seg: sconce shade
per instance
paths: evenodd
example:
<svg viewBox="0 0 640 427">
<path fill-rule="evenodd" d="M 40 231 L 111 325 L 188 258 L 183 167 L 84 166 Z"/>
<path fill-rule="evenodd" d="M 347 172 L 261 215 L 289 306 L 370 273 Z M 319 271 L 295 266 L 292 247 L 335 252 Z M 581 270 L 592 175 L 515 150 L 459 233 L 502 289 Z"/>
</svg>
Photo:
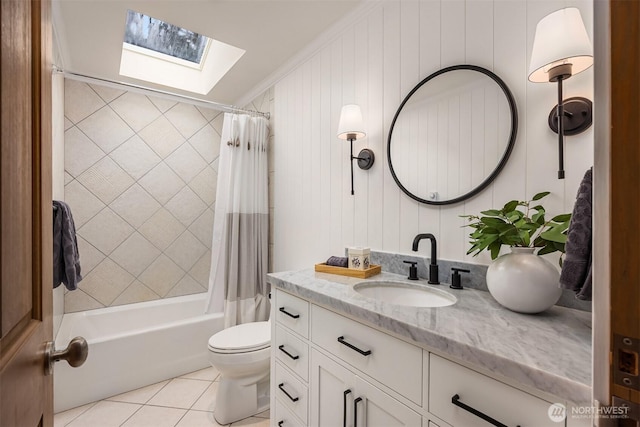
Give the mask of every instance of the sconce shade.
<svg viewBox="0 0 640 427">
<path fill-rule="evenodd" d="M 569 73 L 565 78 L 579 73 L 590 67 L 593 63 L 592 47 L 579 10 L 575 8 L 566 8 L 554 12 L 541 19 L 537 24 L 530 63 L 528 79 L 532 82 L 546 82 L 553 81 L 553 75 L 549 75 L 549 70 L 559 65 L 570 64 Z"/>
<path fill-rule="evenodd" d="M 363 138 L 366 134 L 364 130 L 362 115 L 360 107 L 354 104 L 350 104 L 342 107 L 338 128 L 337 137 L 344 140 L 351 139 L 358 139 Z"/>
</svg>

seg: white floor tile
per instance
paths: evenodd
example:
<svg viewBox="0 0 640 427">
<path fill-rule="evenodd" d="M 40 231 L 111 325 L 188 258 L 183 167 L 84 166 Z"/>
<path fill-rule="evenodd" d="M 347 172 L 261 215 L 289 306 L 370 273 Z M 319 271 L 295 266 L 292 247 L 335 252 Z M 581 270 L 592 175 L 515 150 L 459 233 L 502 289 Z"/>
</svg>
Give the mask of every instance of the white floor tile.
<svg viewBox="0 0 640 427">
<path fill-rule="evenodd" d="M 178 378 L 189 379 L 193 379 L 211 381 L 215 381 L 219 375 L 219 371 L 213 367 L 210 367 L 196 371 L 183 375 Z"/>
<path fill-rule="evenodd" d="M 167 384 L 170 382 L 167 380 L 128 392 L 113 396 L 105 400 L 113 401 L 117 401 L 121 402 L 132 403 L 144 404 L 146 403 Z"/>
<path fill-rule="evenodd" d="M 212 380 L 219 377 L 218 371 L 213 366 L 172 379 L 108 398 L 102 401 L 86 405 L 56 414 L 54 418 L 54 427 L 109 427 L 113 426 L 136 427 L 222 427 L 214 418 L 215 403 L 219 382 Z M 270 411 L 268 410 L 253 416 L 226 426 L 269 427 Z"/>
<path fill-rule="evenodd" d="M 215 405 L 219 382 L 213 382 L 191 408 L 191 409 L 195 410 L 208 411 L 213 412 L 215 409 Z"/>
<path fill-rule="evenodd" d="M 249 427 L 247 426 L 256 427 L 269 427 L 270 423 L 269 419 L 262 418 L 256 417 L 250 417 L 243 420 L 238 421 L 231 424 L 231 427 L 242 426 Z"/>
<path fill-rule="evenodd" d="M 217 423 L 214 418 L 212 412 L 190 410 L 185 415 L 175 427 L 219 427 L 223 425 Z"/>
<path fill-rule="evenodd" d="M 67 425 L 83 413 L 95 405 L 95 402 L 89 404 L 78 407 L 62 412 L 58 413 L 54 415 L 54 427 L 63 427 Z"/>
<path fill-rule="evenodd" d="M 121 427 L 174 427 L 186 413 L 187 411 L 183 409 L 169 408 L 145 405 L 139 410 L 124 423 Z"/>
<path fill-rule="evenodd" d="M 148 402 L 150 405 L 189 409 L 200 397 L 208 387 L 210 383 L 206 381 L 183 379 L 173 379 Z"/>
<path fill-rule="evenodd" d="M 67 426 L 72 427 L 116 427 L 120 426 L 141 407 L 141 405 L 119 402 L 101 401 L 79 416 Z"/>
</svg>

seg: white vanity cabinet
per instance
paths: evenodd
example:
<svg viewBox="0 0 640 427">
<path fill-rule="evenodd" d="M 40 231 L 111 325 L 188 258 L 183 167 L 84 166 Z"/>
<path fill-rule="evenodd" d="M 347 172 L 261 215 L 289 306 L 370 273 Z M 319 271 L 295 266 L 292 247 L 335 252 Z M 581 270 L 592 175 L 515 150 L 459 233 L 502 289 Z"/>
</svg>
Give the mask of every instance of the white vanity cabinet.
<svg viewBox="0 0 640 427">
<path fill-rule="evenodd" d="M 420 427 L 422 422 L 420 415 L 359 376 L 339 361 L 333 360 L 316 349 L 312 349 L 311 366 L 310 397 L 311 410 L 310 425 L 314 427 L 336 426 L 363 427 L 410 427 L 415 426 Z"/>
<path fill-rule="evenodd" d="M 309 353 L 308 335 L 309 325 L 309 302 L 305 300 L 281 291 L 277 290 L 273 299 L 272 316 L 271 375 L 271 402 L 272 410 L 271 425 L 281 427 L 296 427 L 308 425 L 308 415 L 309 401 L 308 397 Z"/>
<path fill-rule="evenodd" d="M 272 352 L 272 372 L 271 391 L 275 408 L 271 426 L 282 427 L 304 425 L 320 427 L 377 427 L 422 427 L 422 415 L 367 380 L 367 376 L 382 382 L 393 392 L 418 404 L 422 403 L 422 377 L 423 361 L 421 348 L 313 304 L 278 289 L 275 294 Z"/>
<path fill-rule="evenodd" d="M 331 311 L 316 305 L 311 305 L 311 339 L 314 344 L 372 378 L 378 381 L 416 404 L 420 405 L 422 401 L 422 390 L 423 350 L 419 347 Z"/>
<path fill-rule="evenodd" d="M 418 427 L 485 427 L 492 418 L 500 425 L 528 427 L 563 426 L 567 423 L 554 423 L 547 414 L 551 401 L 544 400 L 428 351 L 426 346 L 396 337 L 276 288 L 273 331 L 271 392 L 274 408 L 271 427 L 305 426 L 322 427 L 393 427 L 397 426 Z"/>
<path fill-rule="evenodd" d="M 454 426 L 476 427 L 485 427 L 491 423 L 488 418 L 508 426 L 517 426 L 550 427 L 560 425 L 551 420 L 548 414 L 548 409 L 553 402 L 543 400 L 489 377 L 433 354 L 429 354 L 429 411 Z M 452 403 L 453 398 L 458 405 Z"/>
</svg>

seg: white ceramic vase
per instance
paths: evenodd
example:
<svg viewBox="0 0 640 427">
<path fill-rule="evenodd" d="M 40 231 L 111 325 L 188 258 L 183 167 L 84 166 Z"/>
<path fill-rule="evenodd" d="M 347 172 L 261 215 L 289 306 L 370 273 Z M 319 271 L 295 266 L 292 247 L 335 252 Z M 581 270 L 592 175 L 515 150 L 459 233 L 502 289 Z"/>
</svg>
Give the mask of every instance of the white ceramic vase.
<svg viewBox="0 0 640 427">
<path fill-rule="evenodd" d="M 494 298 L 503 306 L 515 312 L 532 314 L 541 312 L 553 306 L 560 298 L 562 291 L 559 286 L 559 274 L 556 268 L 549 262 L 541 257 L 534 254 L 534 248 L 512 247 L 511 253 L 500 256 L 488 268 L 486 278 L 489 291 Z"/>
</svg>

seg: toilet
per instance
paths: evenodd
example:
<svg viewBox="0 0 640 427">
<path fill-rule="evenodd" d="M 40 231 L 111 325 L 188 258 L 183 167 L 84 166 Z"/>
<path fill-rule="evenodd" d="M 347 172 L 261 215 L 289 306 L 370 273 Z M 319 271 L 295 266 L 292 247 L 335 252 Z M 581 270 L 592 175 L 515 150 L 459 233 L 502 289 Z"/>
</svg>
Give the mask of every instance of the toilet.
<svg viewBox="0 0 640 427">
<path fill-rule="evenodd" d="M 271 326 L 269 320 L 238 325 L 223 330 L 211 336 L 208 342 L 209 358 L 211 365 L 220 372 L 221 377 L 217 393 L 214 417 L 219 424 L 225 425 L 259 413 L 269 409 L 270 348 L 271 338 Z"/>
</svg>

